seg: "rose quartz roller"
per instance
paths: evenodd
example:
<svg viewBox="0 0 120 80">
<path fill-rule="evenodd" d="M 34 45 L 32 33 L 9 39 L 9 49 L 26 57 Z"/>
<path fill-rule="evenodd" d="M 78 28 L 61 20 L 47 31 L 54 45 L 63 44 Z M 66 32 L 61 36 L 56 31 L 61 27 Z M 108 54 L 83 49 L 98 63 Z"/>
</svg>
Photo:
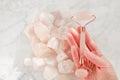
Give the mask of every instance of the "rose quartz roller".
<svg viewBox="0 0 120 80">
<path fill-rule="evenodd" d="M 80 65 L 84 65 L 84 54 L 83 50 L 85 47 L 85 27 L 82 27 L 81 31 L 80 40 L 80 63 L 79 61 Z"/>
<path fill-rule="evenodd" d="M 80 53 L 79 51 L 80 55 L 80 57 L 79 55 L 80 59 L 79 61 L 80 67 L 81 68 L 77 69 L 76 68 L 75 75 L 81 79 L 82 80 L 84 80 L 88 75 L 88 69 L 89 71 L 88 66 L 85 65 L 85 59 L 83 50 L 85 49 L 85 26 L 89 24 L 90 22 L 94 21 L 96 17 L 93 15 L 87 14 L 89 13 L 85 13 L 81 12 L 83 13 L 77 14 L 77 15 L 72 17 L 72 21 L 73 20 L 78 24 L 83 27 L 81 27 L 80 41 Z"/>
</svg>

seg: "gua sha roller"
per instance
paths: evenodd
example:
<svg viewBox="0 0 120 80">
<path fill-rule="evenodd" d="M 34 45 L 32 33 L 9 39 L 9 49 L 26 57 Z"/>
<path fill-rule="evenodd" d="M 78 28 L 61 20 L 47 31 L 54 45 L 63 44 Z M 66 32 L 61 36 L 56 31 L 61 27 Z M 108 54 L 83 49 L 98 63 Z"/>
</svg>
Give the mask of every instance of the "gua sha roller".
<svg viewBox="0 0 120 80">
<path fill-rule="evenodd" d="M 89 68 L 85 65 L 86 57 L 85 59 L 83 50 L 85 47 L 85 26 L 89 24 L 90 23 L 95 20 L 96 17 L 93 15 L 88 14 L 88 13 L 83 12 L 79 14 L 77 14 L 77 15 L 72 17 L 73 22 L 74 21 L 81 26 L 80 40 L 79 43 L 80 41 L 79 46 L 80 49 L 79 54 L 80 52 L 79 60 L 80 68 L 76 69 L 75 74 L 75 75 L 81 79 L 82 80 L 83 80 L 88 76 L 88 72 Z"/>
</svg>

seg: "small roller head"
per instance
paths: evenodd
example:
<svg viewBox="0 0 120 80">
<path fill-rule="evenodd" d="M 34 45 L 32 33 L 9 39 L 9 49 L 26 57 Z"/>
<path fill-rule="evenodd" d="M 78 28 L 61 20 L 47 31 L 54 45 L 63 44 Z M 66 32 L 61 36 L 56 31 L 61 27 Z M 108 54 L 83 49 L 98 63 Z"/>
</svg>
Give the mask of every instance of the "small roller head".
<svg viewBox="0 0 120 80">
<path fill-rule="evenodd" d="M 78 69 L 75 71 L 75 75 L 81 79 L 83 79 L 87 77 L 88 75 L 88 71 L 85 69 Z"/>
</svg>

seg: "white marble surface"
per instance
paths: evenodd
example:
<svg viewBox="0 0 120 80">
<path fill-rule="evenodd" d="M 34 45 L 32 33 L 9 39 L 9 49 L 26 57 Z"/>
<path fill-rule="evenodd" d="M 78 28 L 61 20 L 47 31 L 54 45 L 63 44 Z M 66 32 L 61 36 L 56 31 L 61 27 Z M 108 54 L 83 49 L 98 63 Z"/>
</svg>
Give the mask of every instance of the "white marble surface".
<svg viewBox="0 0 120 80">
<path fill-rule="evenodd" d="M 120 36 L 119 38 L 120 32 L 120 0 L 0 0 L 0 80 L 34 80 L 33 77 L 34 75 L 35 80 L 43 80 L 39 73 L 37 72 L 32 72 L 29 75 L 27 70 L 23 65 L 23 60 L 27 55 L 31 54 L 31 49 L 29 45 L 29 41 L 28 41 L 23 32 L 25 27 L 31 22 L 35 15 L 42 11 L 53 11 L 57 9 L 70 8 L 70 11 L 73 13 L 80 11 L 88 11 L 96 15 L 97 18 L 95 22 L 88 26 L 88 30 L 105 56 L 110 60 L 113 65 L 120 80 Z M 24 75 L 25 73 L 25 77 Z"/>
</svg>

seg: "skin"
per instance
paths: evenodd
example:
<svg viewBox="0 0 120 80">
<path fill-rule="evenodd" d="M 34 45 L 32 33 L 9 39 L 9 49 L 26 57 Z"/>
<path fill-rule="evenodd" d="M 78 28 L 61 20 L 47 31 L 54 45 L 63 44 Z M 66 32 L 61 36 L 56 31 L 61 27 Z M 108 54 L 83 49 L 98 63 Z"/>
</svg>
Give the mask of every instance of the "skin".
<svg viewBox="0 0 120 80">
<path fill-rule="evenodd" d="M 86 59 L 90 62 L 87 64 L 86 62 L 85 65 L 88 66 L 89 69 L 93 71 L 88 73 L 90 74 L 84 79 L 82 80 L 118 80 L 118 79 L 112 65 L 102 54 L 98 48 L 95 43 L 90 36 L 86 30 L 85 33 L 85 39 L 86 39 L 85 43 L 86 47 L 83 50 L 85 58 Z M 81 67 L 80 66 L 79 61 L 79 55 L 80 57 L 79 50 L 79 45 L 80 39 L 81 27 L 80 27 L 76 30 L 72 28 L 69 31 L 67 36 L 67 40 L 71 48 L 71 53 L 73 57 L 73 60 L 77 68 Z"/>
</svg>

